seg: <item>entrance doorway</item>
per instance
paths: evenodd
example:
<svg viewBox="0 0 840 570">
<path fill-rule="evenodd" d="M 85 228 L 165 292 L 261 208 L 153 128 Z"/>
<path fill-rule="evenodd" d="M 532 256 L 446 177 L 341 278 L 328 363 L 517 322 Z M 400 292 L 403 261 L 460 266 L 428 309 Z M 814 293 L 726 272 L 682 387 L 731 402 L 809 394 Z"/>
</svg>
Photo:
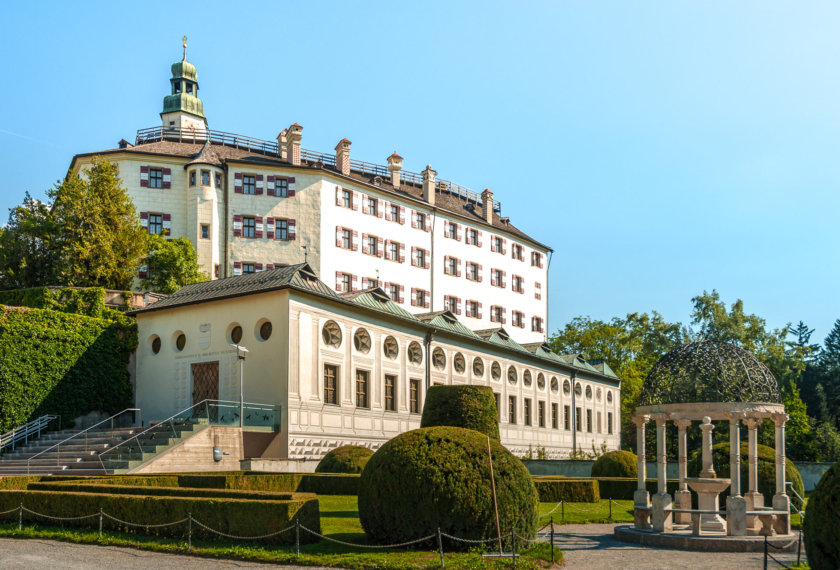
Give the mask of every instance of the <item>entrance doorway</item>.
<svg viewBox="0 0 840 570">
<path fill-rule="evenodd" d="M 193 363 L 191 367 L 192 371 L 192 404 L 194 405 L 206 400 L 219 400 L 219 361 L 213 361 L 211 362 Z"/>
</svg>

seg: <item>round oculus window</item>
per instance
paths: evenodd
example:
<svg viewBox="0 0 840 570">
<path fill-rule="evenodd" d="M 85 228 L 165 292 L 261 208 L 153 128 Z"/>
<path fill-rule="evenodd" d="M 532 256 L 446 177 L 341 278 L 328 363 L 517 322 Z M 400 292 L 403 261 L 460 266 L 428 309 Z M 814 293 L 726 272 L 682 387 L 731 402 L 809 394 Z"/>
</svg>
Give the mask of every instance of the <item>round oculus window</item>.
<svg viewBox="0 0 840 570">
<path fill-rule="evenodd" d="M 422 363 L 422 350 L 421 346 L 418 342 L 414 341 L 409 344 L 408 350 L 408 359 L 412 364 L 416 364 L 418 365 Z"/>
<path fill-rule="evenodd" d="M 453 366 L 454 370 L 458 373 L 462 373 L 465 371 L 466 365 L 464 356 L 460 353 L 457 353 L 454 357 L 453 362 Z"/>
<path fill-rule="evenodd" d="M 157 336 L 156 335 L 152 341 L 151 346 L 152 352 L 157 355 L 160 351 L 161 347 L 161 341 L 160 337 Z"/>
<path fill-rule="evenodd" d="M 397 358 L 399 351 L 399 346 L 397 340 L 392 336 L 387 336 L 383 344 L 383 348 L 384 354 L 387 358 L 393 360 Z"/>
<path fill-rule="evenodd" d="M 543 390 L 545 389 L 545 377 L 543 373 L 539 373 L 537 379 L 537 385 L 538 389 Z"/>
<path fill-rule="evenodd" d="M 341 345 L 342 337 L 341 329 L 335 321 L 329 320 L 324 325 L 322 331 L 322 339 L 325 345 L 336 348 Z"/>
<path fill-rule="evenodd" d="M 523 376 L 523 382 L 524 386 L 529 387 L 531 386 L 532 382 L 532 375 L 530 371 L 529 370 L 525 370 Z"/>
<path fill-rule="evenodd" d="M 230 340 L 235 344 L 239 344 L 242 338 L 242 327 L 236 324 L 231 330 L 230 336 Z"/>
<path fill-rule="evenodd" d="M 446 368 L 446 357 L 444 352 L 440 347 L 435 348 L 432 354 L 432 361 L 436 369 L 442 370 Z"/>
<path fill-rule="evenodd" d="M 493 362 L 491 366 L 491 376 L 493 380 L 498 381 L 501 379 L 502 373 L 501 365 L 497 362 Z"/>
<path fill-rule="evenodd" d="M 184 333 L 180 333 L 176 339 L 176 347 L 178 351 L 183 351 L 184 347 L 185 349 L 186 338 Z"/>
<path fill-rule="evenodd" d="M 508 370 L 508 382 L 511 384 L 516 384 L 518 380 L 518 376 L 516 370 L 513 366 L 510 366 Z"/>
<path fill-rule="evenodd" d="M 473 374 L 478 377 L 483 377 L 484 371 L 484 364 L 481 358 L 476 357 L 473 361 Z"/>
<path fill-rule="evenodd" d="M 567 395 L 569 395 L 571 390 L 571 386 L 569 380 L 565 380 L 563 384 L 563 393 Z"/>
<path fill-rule="evenodd" d="M 370 350 L 372 342 L 371 338 L 368 332 L 365 329 L 361 328 L 355 332 L 354 337 L 354 345 L 357 351 L 366 355 Z"/>
<path fill-rule="evenodd" d="M 558 377 L 552 377 L 550 384 L 551 391 L 556 393 L 559 389 L 559 382 L 557 378 Z"/>
<path fill-rule="evenodd" d="M 266 321 L 260 326 L 259 333 L 260 338 L 264 341 L 269 339 L 273 331 L 272 327 L 272 323 L 270 321 Z"/>
</svg>

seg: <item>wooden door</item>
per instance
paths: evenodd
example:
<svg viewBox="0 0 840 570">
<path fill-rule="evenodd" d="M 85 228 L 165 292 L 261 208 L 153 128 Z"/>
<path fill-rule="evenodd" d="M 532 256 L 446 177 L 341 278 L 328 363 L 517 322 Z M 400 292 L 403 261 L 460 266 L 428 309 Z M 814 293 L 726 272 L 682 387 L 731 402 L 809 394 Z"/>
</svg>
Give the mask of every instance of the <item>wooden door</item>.
<svg viewBox="0 0 840 570">
<path fill-rule="evenodd" d="M 213 362 L 192 363 L 192 369 L 193 385 L 192 392 L 192 403 L 197 404 L 205 400 L 219 400 L 219 361 L 211 361 Z"/>
</svg>

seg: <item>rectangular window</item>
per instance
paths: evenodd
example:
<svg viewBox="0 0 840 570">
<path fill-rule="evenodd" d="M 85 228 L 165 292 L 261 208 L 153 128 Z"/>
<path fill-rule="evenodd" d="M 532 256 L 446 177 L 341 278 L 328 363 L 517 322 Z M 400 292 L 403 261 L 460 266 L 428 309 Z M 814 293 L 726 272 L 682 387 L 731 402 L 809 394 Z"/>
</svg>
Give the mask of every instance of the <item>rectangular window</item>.
<svg viewBox="0 0 840 570">
<path fill-rule="evenodd" d="M 275 222 L 275 239 L 284 240 L 288 240 L 288 220 L 284 219 L 276 219 Z"/>
<path fill-rule="evenodd" d="M 474 245 L 478 245 L 478 231 L 475 229 L 468 229 L 466 233 L 465 239 L 467 244 Z"/>
<path fill-rule="evenodd" d="M 446 273 L 453 276 L 457 275 L 457 270 L 458 260 L 452 257 L 448 257 L 446 264 Z"/>
<path fill-rule="evenodd" d="M 543 321 L 541 317 L 533 317 L 532 322 L 532 332 L 543 332 Z"/>
<path fill-rule="evenodd" d="M 220 174 L 216 173 L 215 176 L 215 187 L 217 188 L 221 188 L 222 184 L 222 179 Z"/>
<path fill-rule="evenodd" d="M 532 403 L 531 399 L 525 398 L 523 403 L 524 403 L 523 415 L 524 417 L 524 425 L 528 426 L 532 425 L 531 414 Z"/>
<path fill-rule="evenodd" d="M 378 214 L 378 199 L 374 197 L 368 197 L 368 212 L 370 215 L 377 216 Z"/>
<path fill-rule="evenodd" d="M 534 289 L 535 291 L 534 296 L 536 300 L 540 300 L 541 298 L 541 284 L 539 283 L 535 283 L 534 285 Z"/>
<path fill-rule="evenodd" d="M 592 433 L 593 429 L 592 422 L 592 410 L 586 410 L 586 430 L 588 433 Z"/>
<path fill-rule="evenodd" d="M 207 224 L 201 224 L 201 238 L 204 239 L 209 239 L 209 225 Z"/>
<path fill-rule="evenodd" d="M 416 217 L 416 224 L 417 228 L 425 231 L 426 227 L 426 218 L 425 214 L 417 212 Z"/>
<path fill-rule="evenodd" d="M 457 239 L 457 231 L 458 225 L 454 222 L 446 222 L 446 237 L 453 239 Z"/>
<path fill-rule="evenodd" d="M 538 426 L 545 428 L 545 402 L 539 400 L 538 405 Z"/>
<path fill-rule="evenodd" d="M 503 253 L 503 242 L 501 237 L 494 236 L 492 239 L 492 250 L 495 252 Z"/>
<path fill-rule="evenodd" d="M 342 204 L 345 208 L 352 209 L 353 207 L 353 193 L 351 190 L 343 189 L 342 192 Z"/>
<path fill-rule="evenodd" d="M 596 415 L 596 428 L 598 434 L 602 433 L 602 414 L 599 410 Z"/>
<path fill-rule="evenodd" d="M 558 403 L 551 403 L 551 420 L 553 429 L 558 429 L 559 425 L 558 412 Z"/>
<path fill-rule="evenodd" d="M 420 379 L 410 379 L 409 384 L 409 409 L 410 413 L 416 414 L 420 413 L 420 406 L 419 402 L 420 396 Z"/>
<path fill-rule="evenodd" d="M 607 416 L 607 431 L 609 435 L 613 435 L 613 413 L 608 411 Z"/>
<path fill-rule="evenodd" d="M 399 302 L 400 285 L 391 283 L 393 284 L 389 284 L 389 289 L 388 293 L 391 300 L 395 302 Z"/>
<path fill-rule="evenodd" d="M 504 319 L 504 309 L 499 306 L 495 306 L 492 308 L 491 321 L 498 323 L 502 323 Z"/>
<path fill-rule="evenodd" d="M 444 296 L 444 310 L 450 311 L 454 314 L 458 314 L 458 298 L 453 296 Z"/>
<path fill-rule="evenodd" d="M 368 236 L 368 253 L 375 256 L 379 254 L 378 249 L 378 238 L 375 236 Z"/>
<path fill-rule="evenodd" d="M 491 285 L 498 287 L 505 287 L 504 276 L 504 272 L 499 269 L 492 269 L 491 281 Z"/>
<path fill-rule="evenodd" d="M 280 197 L 288 197 L 288 180 L 285 178 L 277 178 L 275 181 L 275 196 Z"/>
<path fill-rule="evenodd" d="M 324 364 L 324 402 L 327 404 L 338 404 L 337 389 L 338 367 L 330 364 Z"/>
<path fill-rule="evenodd" d="M 243 217 L 243 225 L 242 236 L 248 238 L 254 238 L 255 236 L 256 226 L 255 217 Z"/>
<path fill-rule="evenodd" d="M 341 277 L 342 287 L 342 291 L 347 292 L 352 292 L 352 274 L 343 273 Z"/>
<path fill-rule="evenodd" d="M 243 175 L 243 194 L 255 194 L 256 188 L 256 177 L 253 175 Z"/>
<path fill-rule="evenodd" d="M 531 257 L 531 262 L 532 266 L 535 266 L 541 268 L 542 266 L 542 254 L 538 252 L 532 252 Z"/>
<path fill-rule="evenodd" d="M 162 227 L 163 217 L 161 214 L 149 214 L 149 219 L 148 230 L 150 234 L 162 235 L 163 230 L 163 225 Z"/>
<path fill-rule="evenodd" d="M 575 412 L 575 425 L 576 431 L 582 431 L 582 411 L 580 407 L 576 407 Z"/>
<path fill-rule="evenodd" d="M 253 263 L 242 263 L 242 274 L 248 274 L 255 273 L 255 264 Z"/>
<path fill-rule="evenodd" d="M 508 420 L 510 424 L 516 424 L 516 396 L 509 396 L 509 400 L 508 405 L 509 406 L 508 413 Z"/>
<path fill-rule="evenodd" d="M 163 187 L 163 173 L 162 169 L 154 168 L 149 168 L 149 186 L 152 188 L 157 188 L 159 189 Z"/>
<path fill-rule="evenodd" d="M 568 431 L 569 430 L 571 429 L 570 424 L 570 406 L 566 405 L 564 407 L 564 429 Z"/>
<path fill-rule="evenodd" d="M 193 188 L 196 184 L 196 173 L 194 172 L 190 172 L 189 179 L 189 186 Z"/>
<path fill-rule="evenodd" d="M 400 206 L 395 204 L 391 204 L 389 208 L 389 213 L 391 221 L 400 222 Z"/>
<path fill-rule="evenodd" d="M 341 235 L 342 237 L 342 247 L 349 250 L 352 249 L 352 231 L 347 229 L 342 229 Z"/>
<path fill-rule="evenodd" d="M 478 318 L 478 302 L 470 300 L 466 302 L 465 307 L 466 317 Z"/>
<path fill-rule="evenodd" d="M 467 279 L 474 281 L 478 281 L 478 263 L 467 262 Z"/>
<path fill-rule="evenodd" d="M 386 411 L 396 411 L 396 376 L 392 375 L 386 374 L 384 378 L 385 398 L 384 402 Z"/>
<path fill-rule="evenodd" d="M 210 186 L 210 172 L 206 170 L 202 170 L 201 173 L 201 182 L 202 186 Z"/>
<path fill-rule="evenodd" d="M 524 293 L 523 282 L 523 278 L 515 274 L 512 278 L 512 288 L 514 292 L 520 293 Z"/>
<path fill-rule="evenodd" d="M 422 307 L 424 307 L 426 303 L 426 298 L 427 294 L 425 290 L 417 290 L 416 292 L 417 306 Z"/>
<path fill-rule="evenodd" d="M 389 242 L 389 256 L 390 260 L 399 262 L 400 258 L 400 244 L 396 242 Z"/>
<path fill-rule="evenodd" d="M 495 403 L 497 410 L 497 421 L 500 422 L 501 420 L 501 401 L 500 403 L 501 394 L 497 392 L 494 392 L 494 397 Z"/>
<path fill-rule="evenodd" d="M 521 245 L 517 244 L 512 244 L 512 258 L 522 261 L 524 260 L 523 253 L 523 249 Z"/>
<path fill-rule="evenodd" d="M 372 289 L 378 287 L 378 280 L 375 278 L 366 278 L 365 281 L 365 288 L 370 289 Z"/>
<path fill-rule="evenodd" d="M 416 249 L 416 266 L 424 268 L 426 264 L 426 251 L 423 249 Z"/>
<path fill-rule="evenodd" d="M 523 328 L 524 326 L 524 314 L 518 311 L 512 311 L 512 325 L 516 327 Z"/>
<path fill-rule="evenodd" d="M 369 372 L 362 370 L 356 370 L 356 406 L 359 408 L 369 408 L 368 392 L 369 382 Z"/>
</svg>

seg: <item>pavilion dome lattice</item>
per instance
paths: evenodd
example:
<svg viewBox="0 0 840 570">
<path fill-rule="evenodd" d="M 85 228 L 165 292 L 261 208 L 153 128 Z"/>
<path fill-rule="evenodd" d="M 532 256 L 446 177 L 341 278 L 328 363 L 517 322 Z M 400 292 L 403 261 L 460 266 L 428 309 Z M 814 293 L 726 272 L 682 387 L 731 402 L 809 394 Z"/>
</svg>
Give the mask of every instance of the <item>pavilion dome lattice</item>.
<svg viewBox="0 0 840 570">
<path fill-rule="evenodd" d="M 749 402 L 780 403 L 780 394 L 777 382 L 771 371 L 750 352 L 728 343 L 713 341 L 697 341 L 679 347 L 667 353 L 659 359 L 648 375 L 643 386 L 640 405 L 709 402 Z"/>
</svg>

